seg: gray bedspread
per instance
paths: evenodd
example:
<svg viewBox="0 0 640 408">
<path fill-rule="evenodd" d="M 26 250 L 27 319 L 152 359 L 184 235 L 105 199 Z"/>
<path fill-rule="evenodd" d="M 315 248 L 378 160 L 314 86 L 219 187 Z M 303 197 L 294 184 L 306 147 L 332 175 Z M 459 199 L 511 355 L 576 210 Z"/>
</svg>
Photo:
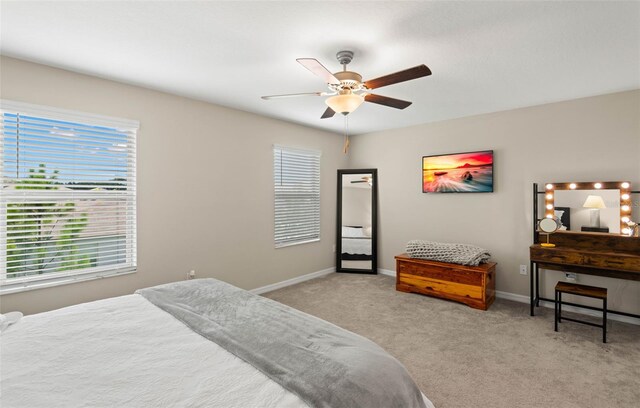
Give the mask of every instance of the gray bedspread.
<svg viewBox="0 0 640 408">
<path fill-rule="evenodd" d="M 142 289 L 136 292 L 157 306 L 175 317 L 197 333 L 214 342 L 253 366 L 289 391 L 298 396 L 311 407 L 342 408 L 401 408 L 426 407 L 421 393 L 403 366 L 380 347 L 367 339 L 319 319 L 274 301 L 258 296 L 215 279 L 198 279 Z"/>
</svg>

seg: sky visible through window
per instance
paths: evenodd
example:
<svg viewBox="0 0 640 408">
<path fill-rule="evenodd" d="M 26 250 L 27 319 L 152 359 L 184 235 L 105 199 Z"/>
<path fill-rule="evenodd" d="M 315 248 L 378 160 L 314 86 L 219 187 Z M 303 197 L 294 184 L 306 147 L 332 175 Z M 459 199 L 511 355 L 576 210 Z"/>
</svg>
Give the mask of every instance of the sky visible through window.
<svg viewBox="0 0 640 408">
<path fill-rule="evenodd" d="M 89 273 L 120 268 L 135 262 L 135 225 L 132 220 L 135 213 L 135 135 L 131 128 L 118 129 L 119 124 L 107 125 L 86 124 L 93 121 L 94 117 L 78 115 L 78 121 L 50 119 L 46 115 L 6 112 L 2 113 L 2 153 L 1 157 L 2 221 L 6 252 L 0 259 L 0 264 L 4 263 L 0 278 L 33 280 L 46 279 L 45 275 L 63 272 L 67 274 Z"/>
<path fill-rule="evenodd" d="M 29 170 L 44 166 L 49 174 L 55 170 L 59 172 L 57 179 L 60 184 L 71 186 L 76 185 L 90 185 L 94 188 L 103 185 L 108 186 L 126 180 L 127 174 L 128 145 L 127 134 L 115 128 L 96 126 L 11 113 L 3 113 L 4 130 L 3 175 L 6 181 L 28 178 Z"/>
</svg>

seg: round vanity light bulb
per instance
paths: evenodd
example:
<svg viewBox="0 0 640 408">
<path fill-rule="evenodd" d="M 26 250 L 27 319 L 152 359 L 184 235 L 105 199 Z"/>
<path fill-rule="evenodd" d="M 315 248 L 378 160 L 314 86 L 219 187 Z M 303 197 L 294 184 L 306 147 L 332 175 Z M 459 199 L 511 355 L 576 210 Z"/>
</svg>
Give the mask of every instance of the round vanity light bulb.
<svg viewBox="0 0 640 408">
<path fill-rule="evenodd" d="M 622 207 L 621 205 L 621 210 L 626 212 L 630 210 L 630 209 L 629 205 L 623 205 Z"/>
<path fill-rule="evenodd" d="M 553 209 L 553 205 L 551 204 L 547 204 L 546 207 L 548 210 L 552 210 Z"/>
<path fill-rule="evenodd" d="M 628 200 L 630 197 L 630 195 L 626 193 L 621 195 L 621 199 L 626 200 Z"/>
<path fill-rule="evenodd" d="M 575 183 L 571 183 L 569 186 L 570 189 L 576 189 L 577 185 Z"/>
<path fill-rule="evenodd" d="M 553 215 L 552 214 L 548 214 L 547 213 L 546 218 L 553 218 Z"/>
<path fill-rule="evenodd" d="M 630 218 L 626 216 L 625 216 L 621 218 L 621 221 L 625 223 L 628 223 L 630 220 Z"/>
<path fill-rule="evenodd" d="M 547 190 L 553 189 L 553 184 L 546 184 L 546 189 L 549 189 Z"/>
<path fill-rule="evenodd" d="M 546 197 L 547 200 L 551 200 L 553 199 L 553 195 L 551 194 L 547 194 Z"/>
<path fill-rule="evenodd" d="M 621 185 L 622 188 L 626 189 L 630 187 L 630 184 L 627 182 L 623 182 Z"/>
<path fill-rule="evenodd" d="M 602 186 L 602 184 L 600 183 L 595 183 L 594 186 L 596 189 L 600 189 Z"/>
</svg>

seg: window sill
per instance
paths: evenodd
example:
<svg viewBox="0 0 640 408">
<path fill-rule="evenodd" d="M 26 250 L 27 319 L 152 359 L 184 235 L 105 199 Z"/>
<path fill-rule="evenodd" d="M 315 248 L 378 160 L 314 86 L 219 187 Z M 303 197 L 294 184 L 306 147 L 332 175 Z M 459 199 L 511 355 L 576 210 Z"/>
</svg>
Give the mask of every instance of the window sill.
<svg viewBox="0 0 640 408">
<path fill-rule="evenodd" d="M 294 242 L 290 243 L 276 244 L 275 247 L 276 249 L 288 247 L 305 244 L 316 242 L 320 242 L 320 238 L 317 238 L 309 240 Z"/>
<path fill-rule="evenodd" d="M 104 271 L 82 274 L 70 275 L 59 277 L 52 277 L 34 281 L 28 281 L 5 283 L 8 281 L 4 281 L 0 286 L 0 295 L 5 295 L 33 290 L 71 284 L 85 281 L 94 280 L 124 275 L 132 274 L 136 272 L 137 268 L 130 268 L 113 271 Z"/>
</svg>

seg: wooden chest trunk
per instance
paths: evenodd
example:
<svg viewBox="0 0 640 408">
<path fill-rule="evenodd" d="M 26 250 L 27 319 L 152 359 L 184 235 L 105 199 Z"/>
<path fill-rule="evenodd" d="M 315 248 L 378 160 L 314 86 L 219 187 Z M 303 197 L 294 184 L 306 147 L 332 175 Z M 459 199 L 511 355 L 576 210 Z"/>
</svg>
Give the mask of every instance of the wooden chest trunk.
<svg viewBox="0 0 640 408">
<path fill-rule="evenodd" d="M 396 261 L 396 290 L 406 292 L 413 292 L 460 302 L 477 309 L 487 310 L 495 299 L 495 275 L 496 263 L 491 262 L 475 266 L 468 266 L 411 258 L 404 253 L 395 257 Z"/>
</svg>

